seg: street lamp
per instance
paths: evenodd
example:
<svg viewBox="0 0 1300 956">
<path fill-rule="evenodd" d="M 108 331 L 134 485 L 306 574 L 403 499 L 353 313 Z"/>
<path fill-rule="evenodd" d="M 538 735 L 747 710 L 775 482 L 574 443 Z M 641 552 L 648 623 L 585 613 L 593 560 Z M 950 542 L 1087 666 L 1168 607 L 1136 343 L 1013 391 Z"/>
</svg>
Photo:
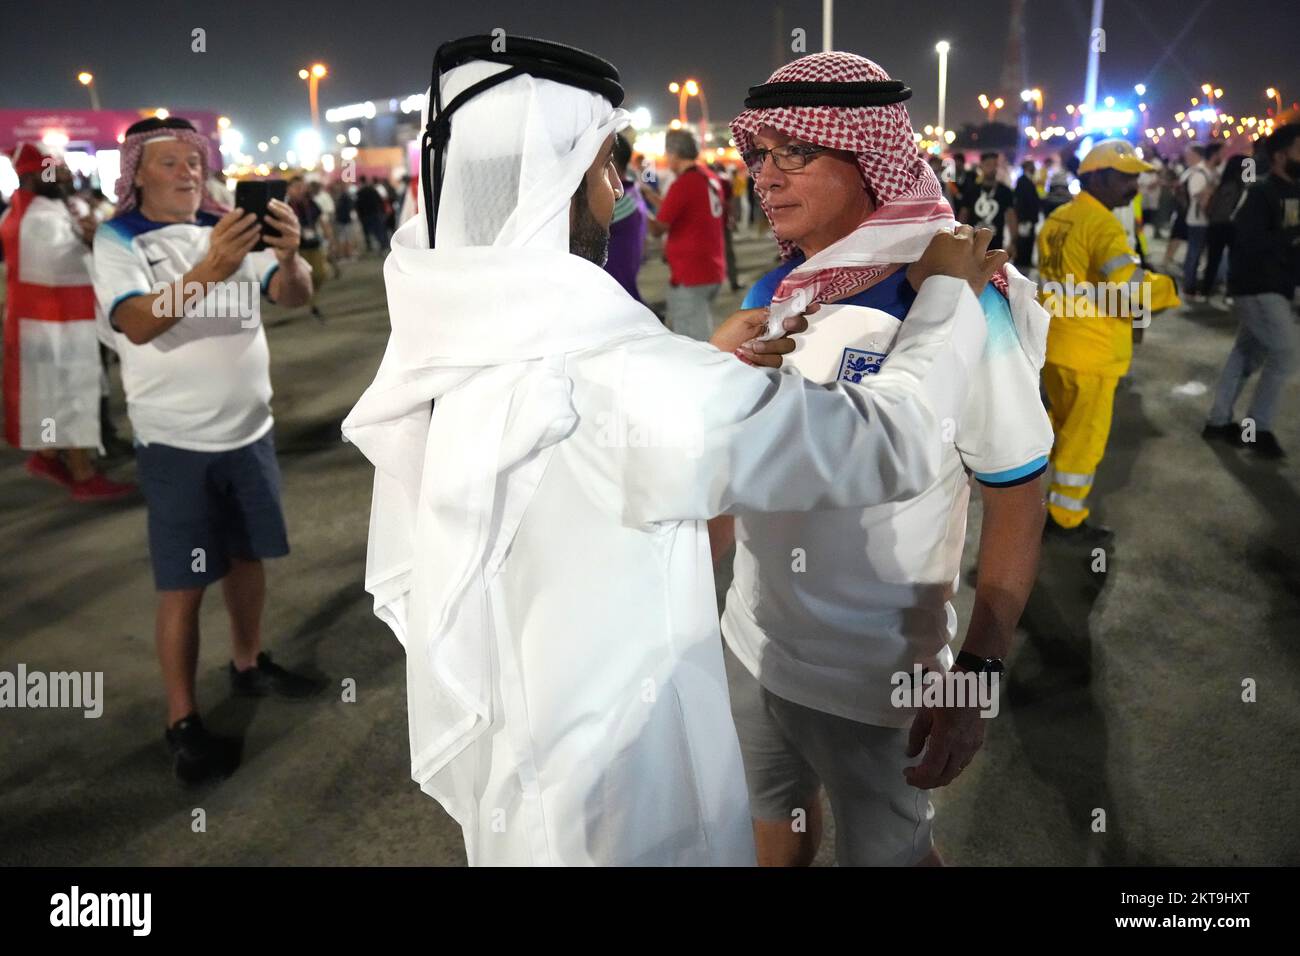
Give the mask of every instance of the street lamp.
<svg viewBox="0 0 1300 956">
<path fill-rule="evenodd" d="M 993 122 L 997 110 L 1002 108 L 1006 102 L 1000 97 L 992 100 L 985 94 L 981 93 L 978 97 L 978 101 L 982 109 L 986 110 L 989 123 Z"/>
<path fill-rule="evenodd" d="M 939 55 L 938 92 L 938 121 L 936 125 L 940 128 L 945 128 L 946 87 L 947 75 L 947 55 L 951 47 L 948 41 L 939 41 L 934 48 Z"/>
<path fill-rule="evenodd" d="M 669 84 L 669 91 L 678 94 L 679 100 L 679 124 L 675 128 L 681 128 L 687 125 L 687 101 L 689 97 L 698 96 L 701 103 L 701 146 L 707 137 L 708 127 L 708 121 L 707 100 L 702 89 L 696 80 L 688 79 L 683 83 L 673 82 Z"/>
<path fill-rule="evenodd" d="M 318 86 L 319 80 L 327 75 L 327 67 L 321 63 L 315 63 L 309 68 L 299 69 L 298 74 L 300 78 L 309 82 L 309 96 L 313 129 L 319 129 Z"/>
<path fill-rule="evenodd" d="M 1021 99 L 1025 104 L 1034 103 L 1034 115 L 1036 119 L 1041 114 L 1043 107 L 1043 103 L 1042 92 L 1040 88 L 1022 90 L 1020 94 Z"/>
<path fill-rule="evenodd" d="M 90 94 L 92 109 L 97 111 L 101 109 L 99 101 L 97 90 L 94 84 L 94 75 L 87 71 L 82 71 L 77 76 L 78 81 L 84 86 L 86 86 Z"/>
</svg>

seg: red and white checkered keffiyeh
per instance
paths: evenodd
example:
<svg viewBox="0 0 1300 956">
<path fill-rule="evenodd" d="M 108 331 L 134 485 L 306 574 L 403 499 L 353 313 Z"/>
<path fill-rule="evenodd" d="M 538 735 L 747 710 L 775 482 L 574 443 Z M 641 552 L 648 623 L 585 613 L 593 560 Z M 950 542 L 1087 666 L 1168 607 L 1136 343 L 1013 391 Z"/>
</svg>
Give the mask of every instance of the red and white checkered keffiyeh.
<svg viewBox="0 0 1300 956">
<path fill-rule="evenodd" d="M 910 118 L 903 104 L 858 107 L 804 106 L 746 109 L 729 124 L 741 152 L 754 148 L 754 138 L 762 127 L 769 127 L 807 143 L 854 153 L 867 190 L 876 208 L 854 231 L 793 269 L 776 289 L 770 308 L 769 337 L 779 334 L 782 320 L 819 302 L 827 302 L 872 285 L 920 257 L 935 232 L 958 225 L 937 178 L 916 147 Z M 844 51 L 810 54 L 778 69 L 766 82 L 859 82 L 891 79 L 885 70 L 871 60 Z M 799 252 L 793 242 L 779 240 L 783 259 Z M 1005 295 L 1007 278 L 1000 272 L 991 280 Z M 766 199 L 760 191 L 758 199 L 767 213 Z"/>
<path fill-rule="evenodd" d="M 218 216 L 231 211 L 214 198 L 208 190 L 209 168 L 209 142 L 203 135 L 195 131 L 181 128 L 163 128 L 150 130 L 126 136 L 123 142 L 120 157 L 120 175 L 116 185 L 116 215 L 121 215 L 135 208 L 137 204 L 138 191 L 134 183 L 145 145 L 150 141 L 174 139 L 182 141 L 196 148 L 202 157 L 203 175 L 200 209 Z"/>
</svg>

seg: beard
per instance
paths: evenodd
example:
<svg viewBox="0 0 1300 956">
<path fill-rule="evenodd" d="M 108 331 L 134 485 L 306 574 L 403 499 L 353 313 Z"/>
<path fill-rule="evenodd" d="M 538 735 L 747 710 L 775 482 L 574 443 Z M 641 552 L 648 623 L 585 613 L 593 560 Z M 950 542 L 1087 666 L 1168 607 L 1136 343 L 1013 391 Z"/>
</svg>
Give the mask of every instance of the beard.
<svg viewBox="0 0 1300 956">
<path fill-rule="evenodd" d="M 609 230 L 597 221 L 590 209 L 584 180 L 575 193 L 573 211 L 570 224 L 569 250 L 571 254 L 581 257 L 603 268 L 607 261 L 609 248 Z"/>
</svg>

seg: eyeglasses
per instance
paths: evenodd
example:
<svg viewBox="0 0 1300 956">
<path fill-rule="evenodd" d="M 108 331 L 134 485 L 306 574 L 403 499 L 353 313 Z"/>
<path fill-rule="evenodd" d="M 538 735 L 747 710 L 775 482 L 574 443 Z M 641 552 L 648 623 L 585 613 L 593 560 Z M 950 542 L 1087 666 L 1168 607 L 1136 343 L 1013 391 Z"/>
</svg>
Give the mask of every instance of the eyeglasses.
<svg viewBox="0 0 1300 956">
<path fill-rule="evenodd" d="M 814 155 L 828 150 L 828 147 L 803 145 L 788 145 L 769 149 L 756 149 L 744 151 L 742 159 L 753 176 L 759 175 L 766 158 L 770 155 L 778 170 L 791 172 L 803 169 Z"/>
</svg>

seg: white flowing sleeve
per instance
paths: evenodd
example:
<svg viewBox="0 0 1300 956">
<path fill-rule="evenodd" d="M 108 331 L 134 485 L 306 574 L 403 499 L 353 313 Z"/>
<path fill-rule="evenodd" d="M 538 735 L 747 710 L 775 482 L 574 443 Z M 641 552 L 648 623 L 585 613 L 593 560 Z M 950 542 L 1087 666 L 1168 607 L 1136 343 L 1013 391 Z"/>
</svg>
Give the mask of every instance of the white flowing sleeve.
<svg viewBox="0 0 1300 956">
<path fill-rule="evenodd" d="M 965 280 L 937 275 L 926 281 L 908 314 L 888 362 L 868 383 L 821 386 L 808 382 L 793 369 L 757 370 L 707 345 L 675 336 L 656 336 L 629 358 L 623 413 L 631 436 L 624 458 L 625 521 L 631 524 L 708 518 L 723 513 L 862 507 L 912 497 L 936 480 L 945 435 L 950 439 L 965 400 L 970 373 L 985 345 L 986 325 L 980 304 Z"/>
</svg>

